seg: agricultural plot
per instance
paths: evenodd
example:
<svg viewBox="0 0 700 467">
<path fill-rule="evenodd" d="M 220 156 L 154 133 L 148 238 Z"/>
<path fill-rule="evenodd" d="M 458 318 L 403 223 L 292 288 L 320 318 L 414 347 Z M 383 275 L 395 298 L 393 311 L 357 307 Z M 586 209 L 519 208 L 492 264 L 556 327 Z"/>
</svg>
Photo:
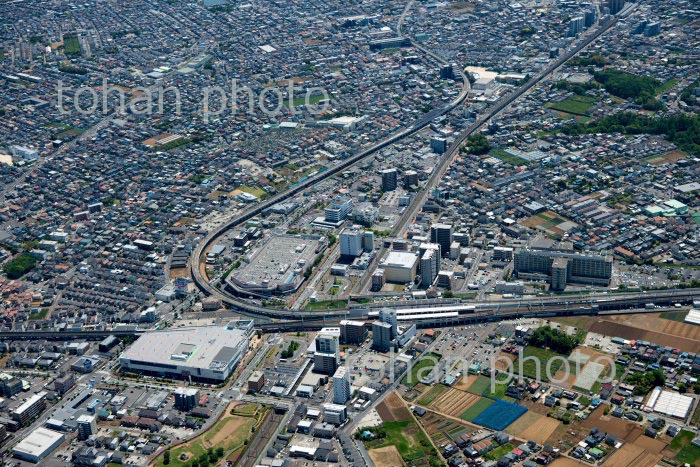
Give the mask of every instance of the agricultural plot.
<svg viewBox="0 0 700 467">
<path fill-rule="evenodd" d="M 473 430 L 467 426 L 451 419 L 448 419 L 441 415 L 433 412 L 428 411 L 424 416 L 419 419 L 425 430 L 433 441 L 435 445 L 441 445 L 449 442 L 453 442 L 462 435 L 471 433 Z"/>
<path fill-rule="evenodd" d="M 392 392 L 378 405 L 376 409 L 382 420 L 385 422 L 404 421 L 413 419 L 409 411 L 406 407 L 404 403 L 396 393 Z"/>
<path fill-rule="evenodd" d="M 527 408 L 502 400 L 498 399 L 472 421 L 477 424 L 496 431 L 501 431 L 510 425 L 527 412 Z"/>
<path fill-rule="evenodd" d="M 395 446 L 386 446 L 381 448 L 371 449 L 367 451 L 368 454 L 377 467 L 388 467 L 403 466 L 404 464 L 401 456 L 398 450 Z"/>
<path fill-rule="evenodd" d="M 455 416 L 462 413 L 478 402 L 481 398 L 479 396 L 451 388 L 450 388 L 438 396 L 429 407 L 439 412 Z"/>
<path fill-rule="evenodd" d="M 609 459 L 603 464 L 606 467 L 653 467 L 658 464 L 662 457 L 660 454 L 653 453 L 631 443 L 628 443 L 611 455 Z"/>
<path fill-rule="evenodd" d="M 493 404 L 494 400 L 486 398 L 483 398 L 480 400 L 460 415 L 460 419 L 461 418 L 467 421 L 471 422 L 477 417 L 485 410 Z"/>
<path fill-rule="evenodd" d="M 560 425 L 559 420 L 529 411 L 521 417 L 507 428 L 508 432 L 523 440 L 532 440 L 540 444 L 544 444 Z"/>
<path fill-rule="evenodd" d="M 418 401 L 418 404 L 425 406 L 429 406 L 434 400 L 448 389 L 445 385 L 438 385 L 431 387 L 428 391 L 424 393 Z"/>
</svg>

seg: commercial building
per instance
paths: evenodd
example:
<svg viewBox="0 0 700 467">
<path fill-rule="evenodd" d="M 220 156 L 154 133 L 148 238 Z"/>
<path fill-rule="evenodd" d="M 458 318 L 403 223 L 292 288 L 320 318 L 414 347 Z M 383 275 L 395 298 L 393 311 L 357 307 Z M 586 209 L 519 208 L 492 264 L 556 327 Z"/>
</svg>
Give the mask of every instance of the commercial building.
<svg viewBox="0 0 700 467">
<path fill-rule="evenodd" d="M 177 379 L 190 379 L 206 382 L 223 382 L 230 376 L 233 370 L 248 349 L 249 341 L 247 334 L 243 330 L 217 326 L 205 326 L 207 327 L 183 328 L 174 330 L 149 332 L 137 339 L 132 346 L 121 354 L 120 361 L 123 370 Z"/>
<path fill-rule="evenodd" d="M 96 416 L 90 415 L 85 414 L 81 415 L 77 418 L 77 434 L 78 440 L 86 440 L 92 435 L 97 434 L 96 420 Z"/>
<path fill-rule="evenodd" d="M 391 340 L 392 328 L 391 324 L 379 322 L 372 322 L 373 343 L 372 347 L 376 350 L 382 352 L 388 351 L 391 347 Z"/>
<path fill-rule="evenodd" d="M 358 345 L 362 344 L 367 337 L 368 332 L 363 321 L 341 320 L 339 324 L 340 328 L 340 344 Z"/>
<path fill-rule="evenodd" d="M 612 274 L 612 257 L 608 255 L 579 253 L 568 250 L 543 250 L 521 249 L 514 256 L 514 273 L 519 279 L 540 280 L 548 280 L 554 290 L 563 290 L 566 284 L 573 283 L 603 286 L 609 285 Z"/>
<path fill-rule="evenodd" d="M 403 283 L 412 283 L 416 275 L 418 260 L 416 253 L 397 251 L 391 251 L 381 263 L 381 267 L 384 271 L 384 278 L 386 282 Z"/>
<path fill-rule="evenodd" d="M 45 409 L 46 405 L 45 401 L 47 394 L 44 390 L 30 397 L 22 404 L 13 411 L 11 413 L 12 419 L 18 422 L 22 426 L 26 426 L 39 415 Z"/>
<path fill-rule="evenodd" d="M 390 169 L 385 169 L 380 172 L 382 179 L 382 183 L 381 188 L 383 192 L 393 191 L 396 190 L 398 183 L 398 170 L 394 168 Z"/>
<path fill-rule="evenodd" d="M 441 256 L 445 257 L 449 255 L 450 249 L 453 239 L 453 229 L 452 225 L 446 224 L 432 224 L 430 230 L 430 239 L 431 243 L 436 243 L 440 245 L 441 251 Z"/>
<path fill-rule="evenodd" d="M 65 436 L 61 433 L 41 427 L 39 427 L 32 432 L 16 445 L 12 450 L 15 457 L 30 462 L 37 463 L 46 457 L 64 441 Z"/>
<path fill-rule="evenodd" d="M 345 404 L 350 399 L 351 393 L 351 389 L 349 373 L 345 366 L 339 366 L 333 376 L 333 404 Z"/>
<path fill-rule="evenodd" d="M 198 390 L 194 388 L 184 387 L 178 387 L 174 392 L 175 401 L 174 405 L 177 410 L 184 411 L 189 411 L 198 406 Z"/>
<path fill-rule="evenodd" d="M 239 295 L 265 297 L 288 294 L 296 291 L 303 281 L 306 270 L 311 267 L 317 255 L 326 248 L 327 243 L 324 237 L 317 235 L 278 235 L 274 234 L 248 257 L 243 265 L 230 273 L 226 280 L 228 289 Z"/>
</svg>

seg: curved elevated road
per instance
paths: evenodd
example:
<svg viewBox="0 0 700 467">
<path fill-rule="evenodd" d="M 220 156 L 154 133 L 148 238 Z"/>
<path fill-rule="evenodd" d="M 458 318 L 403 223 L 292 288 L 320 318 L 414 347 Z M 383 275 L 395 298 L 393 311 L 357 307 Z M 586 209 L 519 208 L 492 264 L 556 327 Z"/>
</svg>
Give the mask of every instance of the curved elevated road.
<svg viewBox="0 0 700 467">
<path fill-rule="evenodd" d="M 207 295 L 213 296 L 243 315 L 254 316 L 263 316 L 276 319 L 297 320 L 301 312 L 286 309 L 261 307 L 247 302 L 210 284 L 201 267 L 207 248 L 211 245 L 224 233 L 258 215 L 275 204 L 283 201 L 322 181 L 331 177 L 362 161 L 376 152 L 405 138 L 428 126 L 433 119 L 451 111 L 463 103 L 471 90 L 468 78 L 460 71 L 464 84 L 460 95 L 445 107 L 433 110 L 407 128 L 362 151 L 332 168 L 284 191 L 250 208 L 208 234 L 195 249 L 191 258 L 190 270 L 193 281 L 200 290 Z M 637 7 L 633 4 L 617 16 L 608 18 L 592 33 L 585 36 L 557 59 L 525 84 L 499 101 L 471 126 L 463 132 L 445 154 L 429 183 L 435 183 L 447 167 L 463 142 L 480 127 L 560 67 L 567 61 L 611 28 L 621 17 L 625 17 Z M 302 312 L 305 318 L 318 320 L 346 317 L 349 313 L 345 310 L 329 310 L 324 312 Z M 401 220 L 399 225 L 405 224 L 414 215 L 427 191 L 416 200 Z M 420 50 L 443 64 L 443 59 L 419 46 Z M 401 17 L 399 26 L 411 4 L 410 2 Z"/>
</svg>

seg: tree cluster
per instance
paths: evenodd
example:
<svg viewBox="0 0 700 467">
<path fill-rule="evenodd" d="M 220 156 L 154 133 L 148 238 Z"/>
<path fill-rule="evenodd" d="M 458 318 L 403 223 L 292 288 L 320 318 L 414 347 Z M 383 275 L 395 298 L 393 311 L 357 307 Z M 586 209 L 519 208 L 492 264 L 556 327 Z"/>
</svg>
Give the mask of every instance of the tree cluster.
<svg viewBox="0 0 700 467">
<path fill-rule="evenodd" d="M 529 341 L 529 344 L 536 347 L 545 348 L 549 348 L 554 351 L 563 354 L 569 354 L 579 343 L 576 336 L 570 336 L 560 330 L 549 327 L 542 327 L 535 330 Z"/>
</svg>

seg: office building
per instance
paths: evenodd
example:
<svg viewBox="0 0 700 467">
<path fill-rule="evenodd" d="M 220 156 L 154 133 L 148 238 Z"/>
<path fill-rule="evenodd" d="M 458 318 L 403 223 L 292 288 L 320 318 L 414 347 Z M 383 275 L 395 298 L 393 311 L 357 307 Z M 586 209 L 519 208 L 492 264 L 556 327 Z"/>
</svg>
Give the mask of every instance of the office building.
<svg viewBox="0 0 700 467">
<path fill-rule="evenodd" d="M 513 248 L 507 247 L 499 247 L 494 247 L 492 257 L 493 261 L 498 261 L 507 262 L 512 261 L 514 252 Z"/>
<path fill-rule="evenodd" d="M 81 415 L 77 418 L 77 434 L 78 440 L 86 440 L 91 436 L 97 433 L 96 420 L 96 416 L 90 415 L 85 414 Z"/>
<path fill-rule="evenodd" d="M 325 219 L 326 222 L 335 224 L 343 222 L 348 216 L 352 208 L 352 202 L 349 198 L 341 197 L 335 197 L 329 206 L 324 209 Z"/>
<path fill-rule="evenodd" d="M 373 347 L 376 351 L 385 352 L 389 350 L 391 346 L 392 325 L 388 323 L 385 323 L 377 321 L 372 323 L 373 343 Z"/>
<path fill-rule="evenodd" d="M 255 393 L 261 392 L 264 387 L 265 383 L 265 372 L 257 370 L 253 372 L 248 380 L 248 392 Z"/>
<path fill-rule="evenodd" d="M 198 406 L 198 402 L 199 394 L 197 389 L 193 388 L 183 387 L 178 387 L 174 392 L 175 401 L 174 406 L 177 410 L 186 412 L 191 410 Z"/>
<path fill-rule="evenodd" d="M 446 224 L 432 224 L 430 230 L 431 242 L 439 244 L 441 249 L 441 256 L 445 257 L 449 255 L 450 249 L 453 239 L 453 229 L 452 225 Z"/>
<path fill-rule="evenodd" d="M 613 15 L 618 13 L 624 8 L 625 2 L 624 0 L 608 0 L 607 4 L 610 14 L 614 14 Z"/>
<path fill-rule="evenodd" d="M 444 154 L 447 150 L 447 139 L 440 137 L 433 137 L 430 142 L 431 144 L 431 151 L 437 154 Z"/>
<path fill-rule="evenodd" d="M 333 376 L 333 404 L 345 404 L 350 399 L 351 393 L 351 389 L 349 372 L 345 366 L 339 366 Z"/>
<path fill-rule="evenodd" d="M 382 178 L 381 187 L 381 191 L 386 192 L 396 190 L 398 182 L 398 170 L 394 168 L 390 169 L 387 169 L 380 172 Z"/>
<path fill-rule="evenodd" d="M 608 286 L 612 276 L 612 256 L 589 253 L 579 253 L 568 250 L 545 250 L 523 249 L 517 252 L 514 257 L 514 273 L 519 279 L 540 280 L 546 280 L 550 282 L 553 290 L 563 290 L 566 284 L 572 283 L 602 286 Z"/>
<path fill-rule="evenodd" d="M 46 402 L 45 401 L 47 393 L 43 391 L 30 397 L 13 411 L 11 413 L 11 418 L 17 422 L 23 427 L 29 425 L 32 420 L 39 416 L 46 406 Z"/>
<path fill-rule="evenodd" d="M 45 458 L 64 441 L 65 436 L 61 433 L 41 427 L 33 431 L 27 436 L 22 439 L 12 450 L 15 457 L 33 463 L 38 463 Z"/>
<path fill-rule="evenodd" d="M 340 323 L 340 344 L 359 345 L 363 343 L 367 337 L 368 333 L 366 326 L 363 321 L 341 320 Z"/>
<path fill-rule="evenodd" d="M 142 335 L 126 350 L 119 356 L 122 369 L 132 372 L 177 379 L 190 379 L 205 382 L 221 383 L 227 379 L 248 349 L 249 341 L 246 331 L 219 326 L 206 326 L 202 327 L 184 328 L 150 332 Z"/>
<path fill-rule="evenodd" d="M 415 279 L 417 270 L 418 258 L 415 253 L 399 251 L 391 251 L 381 263 L 381 267 L 384 271 L 384 278 L 386 282 L 399 283 L 411 283 Z"/>
<path fill-rule="evenodd" d="M 23 386 L 21 380 L 7 373 L 0 373 L 0 392 L 3 397 L 11 397 L 17 394 L 21 391 Z"/>
<path fill-rule="evenodd" d="M 347 418 L 347 408 L 345 405 L 335 404 L 324 404 L 323 407 L 324 412 L 323 419 L 324 422 L 329 423 L 336 425 L 342 424 Z"/>
<path fill-rule="evenodd" d="M 363 250 L 363 234 L 362 230 L 356 227 L 352 227 L 344 230 L 340 235 L 340 255 L 346 257 L 359 257 Z"/>
</svg>

